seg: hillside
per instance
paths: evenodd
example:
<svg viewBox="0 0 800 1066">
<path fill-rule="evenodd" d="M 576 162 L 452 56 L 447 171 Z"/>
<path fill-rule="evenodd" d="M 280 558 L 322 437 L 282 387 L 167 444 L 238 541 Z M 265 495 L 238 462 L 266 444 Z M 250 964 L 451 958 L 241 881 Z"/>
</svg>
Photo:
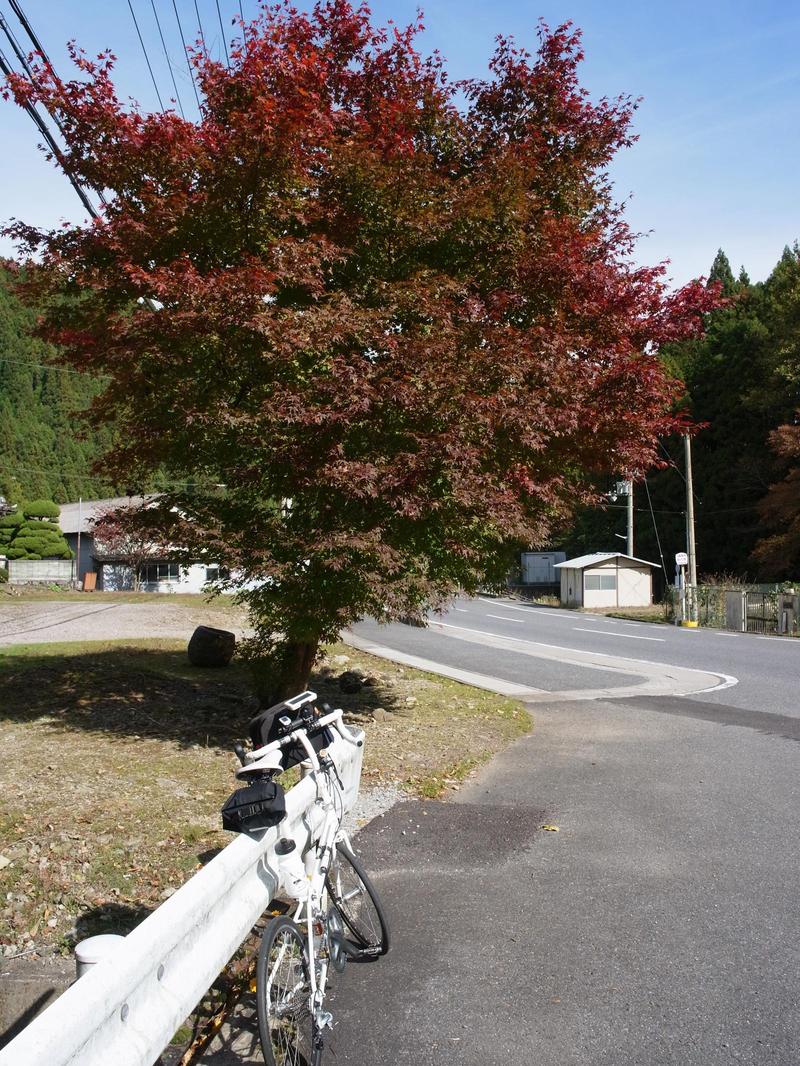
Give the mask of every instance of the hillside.
<svg viewBox="0 0 800 1066">
<path fill-rule="evenodd" d="M 96 387 L 81 374 L 52 366 L 53 349 L 32 336 L 36 316 L 35 311 L 22 305 L 12 290 L 11 277 L 7 269 L 0 265 L 0 493 L 12 500 L 46 498 L 61 502 L 83 497 L 100 497 L 113 494 L 107 483 L 91 475 L 91 463 L 102 449 L 104 435 L 86 431 L 79 413 L 86 408 Z"/>
<path fill-rule="evenodd" d="M 664 353 L 673 375 L 683 383 L 683 405 L 699 428 L 693 444 L 695 507 L 699 575 L 727 574 L 764 580 L 795 578 L 800 573 L 799 510 L 790 500 L 797 464 L 789 454 L 778 455 L 773 435 L 782 426 L 797 426 L 800 398 L 800 247 L 787 247 L 766 282 L 752 284 L 743 269 L 736 278 L 723 251 L 718 252 L 708 277 L 721 285 L 726 304 L 708 317 L 703 339 L 673 346 Z M 683 441 L 676 437 L 663 443 L 664 469 L 651 471 L 645 483 L 637 482 L 635 494 L 635 554 L 659 563 L 664 556 L 669 581 L 673 578 L 674 552 L 686 550 Z M 576 555 L 589 551 L 623 549 L 626 524 L 625 500 L 619 499 L 605 508 L 584 509 L 551 545 Z M 773 504 L 766 513 L 765 502 L 771 485 L 780 485 L 782 494 L 772 493 Z M 779 538 L 769 556 L 764 554 L 763 543 L 769 535 Z M 599 491 L 610 489 L 620 475 L 610 475 Z M 794 541 L 786 533 L 795 528 Z"/>
</svg>

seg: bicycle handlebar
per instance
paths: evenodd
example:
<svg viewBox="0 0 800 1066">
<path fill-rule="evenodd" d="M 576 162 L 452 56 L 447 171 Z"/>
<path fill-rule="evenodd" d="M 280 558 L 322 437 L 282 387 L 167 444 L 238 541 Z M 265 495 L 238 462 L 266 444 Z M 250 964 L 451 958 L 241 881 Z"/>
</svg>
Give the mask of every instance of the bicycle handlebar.
<svg viewBox="0 0 800 1066">
<path fill-rule="evenodd" d="M 319 770 L 319 760 L 309 740 L 310 727 L 314 734 L 327 726 L 332 726 L 343 740 L 355 746 L 361 746 L 363 742 L 352 735 L 342 721 L 343 713 L 340 708 L 310 722 L 302 717 L 291 720 L 286 728 L 287 732 L 281 737 L 247 754 L 245 768 L 271 753 L 298 742 L 302 745 L 314 769 Z"/>
</svg>

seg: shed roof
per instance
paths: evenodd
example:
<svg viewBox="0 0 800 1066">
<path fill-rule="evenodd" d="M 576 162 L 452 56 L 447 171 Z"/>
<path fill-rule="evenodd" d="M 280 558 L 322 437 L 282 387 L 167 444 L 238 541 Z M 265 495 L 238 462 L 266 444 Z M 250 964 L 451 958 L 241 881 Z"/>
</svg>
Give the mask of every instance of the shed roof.
<svg viewBox="0 0 800 1066">
<path fill-rule="evenodd" d="M 589 554 L 559 563 L 554 565 L 554 569 L 584 569 L 615 558 L 620 558 L 639 563 L 653 567 L 661 568 L 660 564 L 645 560 L 619 552 L 600 552 Z"/>
<path fill-rule="evenodd" d="M 127 496 L 97 500 L 85 500 L 60 505 L 60 514 L 59 523 L 63 533 L 89 533 L 91 524 L 101 513 L 126 507 L 137 507 L 154 498 L 153 496 Z"/>
</svg>

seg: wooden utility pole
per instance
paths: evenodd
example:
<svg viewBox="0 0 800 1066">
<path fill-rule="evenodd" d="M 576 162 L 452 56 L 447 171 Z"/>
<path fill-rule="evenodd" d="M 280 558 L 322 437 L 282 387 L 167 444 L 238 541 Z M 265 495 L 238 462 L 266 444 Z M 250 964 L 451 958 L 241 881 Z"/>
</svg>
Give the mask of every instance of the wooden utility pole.
<svg viewBox="0 0 800 1066">
<path fill-rule="evenodd" d="M 688 584 L 695 591 L 697 584 L 697 573 L 694 510 L 691 445 L 691 438 L 687 433 L 684 437 L 685 461 L 686 472 L 685 476 L 686 486 L 686 522 L 688 565 Z M 692 619 L 695 620 L 696 609 L 695 605 L 696 593 L 693 591 L 690 597 Z"/>
</svg>

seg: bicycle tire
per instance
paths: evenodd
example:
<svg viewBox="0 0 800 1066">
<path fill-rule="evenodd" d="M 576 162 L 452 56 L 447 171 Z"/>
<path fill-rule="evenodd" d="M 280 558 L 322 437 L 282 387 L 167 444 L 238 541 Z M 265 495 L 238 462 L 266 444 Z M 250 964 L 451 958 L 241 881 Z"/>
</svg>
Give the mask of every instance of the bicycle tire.
<svg viewBox="0 0 800 1066">
<path fill-rule="evenodd" d="M 386 954 L 390 946 L 390 937 L 388 924 L 383 907 L 377 892 L 360 862 L 349 848 L 340 842 L 336 846 L 325 880 L 329 898 L 333 902 L 350 934 L 343 946 L 352 961 L 370 961 Z"/>
<path fill-rule="evenodd" d="M 304 937 L 295 922 L 285 915 L 271 920 L 263 932 L 256 968 L 256 988 L 258 1027 L 263 1056 L 267 1066 L 317 1066 L 320 1052 L 310 1004 L 311 990 L 307 950 Z"/>
</svg>

